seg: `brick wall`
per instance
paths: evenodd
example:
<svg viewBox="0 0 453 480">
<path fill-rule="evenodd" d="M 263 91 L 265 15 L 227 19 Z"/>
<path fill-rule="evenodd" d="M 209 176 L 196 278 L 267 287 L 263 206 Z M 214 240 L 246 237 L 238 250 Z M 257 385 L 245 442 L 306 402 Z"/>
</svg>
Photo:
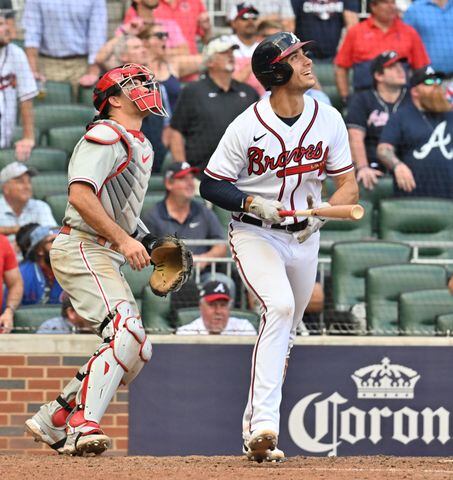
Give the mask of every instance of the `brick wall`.
<svg viewBox="0 0 453 480">
<path fill-rule="evenodd" d="M 86 362 L 89 356 L 53 355 L 19 355 L 9 354 L 0 356 L 0 453 L 17 453 L 56 454 L 43 443 L 36 443 L 31 436 L 24 431 L 24 422 L 38 410 L 41 404 L 56 398 L 61 391 L 65 383 L 73 377 L 80 366 Z M 101 422 L 104 432 L 113 439 L 113 447 L 110 454 L 121 455 L 127 454 L 128 432 L 128 391 L 126 387 L 120 387 Z"/>
</svg>

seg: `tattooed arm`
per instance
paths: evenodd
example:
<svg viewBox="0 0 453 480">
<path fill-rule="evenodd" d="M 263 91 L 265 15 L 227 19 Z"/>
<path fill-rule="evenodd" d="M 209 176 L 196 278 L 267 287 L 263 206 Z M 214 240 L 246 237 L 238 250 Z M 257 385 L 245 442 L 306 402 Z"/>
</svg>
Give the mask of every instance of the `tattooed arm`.
<svg viewBox="0 0 453 480">
<path fill-rule="evenodd" d="M 379 161 L 391 171 L 393 172 L 397 184 L 400 189 L 406 192 L 410 192 L 416 188 L 416 183 L 409 167 L 399 160 L 395 153 L 395 149 L 393 145 L 386 143 L 380 143 L 377 148 L 377 153 Z"/>
</svg>

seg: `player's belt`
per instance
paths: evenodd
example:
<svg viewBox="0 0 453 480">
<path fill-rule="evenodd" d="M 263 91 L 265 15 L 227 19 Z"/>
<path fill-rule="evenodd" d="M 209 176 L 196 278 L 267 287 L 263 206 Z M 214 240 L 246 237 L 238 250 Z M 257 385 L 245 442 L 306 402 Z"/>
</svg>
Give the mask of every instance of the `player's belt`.
<svg viewBox="0 0 453 480">
<path fill-rule="evenodd" d="M 296 223 L 287 225 L 275 224 L 270 225 L 266 224 L 260 220 L 246 214 L 242 214 L 238 217 L 232 215 L 233 219 L 240 222 L 262 227 L 285 231 L 289 233 L 297 232 L 305 229 L 308 224 L 308 220 L 306 219 L 301 222 Z"/>
<path fill-rule="evenodd" d="M 112 244 L 105 238 L 101 236 L 98 236 L 90 234 L 86 232 L 80 232 L 82 235 L 91 237 L 96 243 L 107 248 L 111 248 Z M 59 232 L 60 234 L 71 235 L 71 231 L 78 231 L 74 229 L 68 225 L 64 225 L 60 230 Z"/>
</svg>

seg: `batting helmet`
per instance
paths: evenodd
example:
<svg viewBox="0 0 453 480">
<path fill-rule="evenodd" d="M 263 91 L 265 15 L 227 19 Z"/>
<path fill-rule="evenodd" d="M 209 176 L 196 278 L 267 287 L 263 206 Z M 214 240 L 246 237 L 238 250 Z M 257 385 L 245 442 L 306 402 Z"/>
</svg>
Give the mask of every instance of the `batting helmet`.
<svg viewBox="0 0 453 480">
<path fill-rule="evenodd" d="M 273 86 L 280 86 L 286 84 L 290 79 L 293 73 L 293 68 L 287 63 L 282 61 L 283 59 L 309 42 L 301 42 L 297 36 L 289 32 L 279 32 L 264 39 L 256 48 L 252 57 L 252 69 L 254 74 L 265 89 L 269 90 Z"/>
<path fill-rule="evenodd" d="M 149 111 L 157 115 L 164 116 L 168 116 L 162 103 L 162 98 L 159 85 L 150 69 L 142 65 L 134 64 L 128 64 L 114 68 L 105 73 L 98 81 L 93 92 L 93 103 L 95 107 L 101 114 L 106 105 L 110 96 L 118 94 L 122 91 L 136 106 L 141 111 Z"/>
</svg>

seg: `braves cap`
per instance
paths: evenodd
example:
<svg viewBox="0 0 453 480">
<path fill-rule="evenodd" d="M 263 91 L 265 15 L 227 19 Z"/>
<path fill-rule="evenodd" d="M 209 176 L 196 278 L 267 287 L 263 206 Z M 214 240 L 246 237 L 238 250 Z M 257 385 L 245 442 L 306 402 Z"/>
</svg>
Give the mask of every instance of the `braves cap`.
<svg viewBox="0 0 453 480">
<path fill-rule="evenodd" d="M 190 173 L 196 174 L 200 172 L 199 168 L 191 166 L 188 162 L 173 162 L 168 167 L 165 172 L 165 179 L 177 178 L 181 178 Z"/>
<path fill-rule="evenodd" d="M 422 83 L 426 80 L 432 78 L 437 78 L 442 79 L 446 78 L 445 73 L 437 71 L 437 72 L 429 65 L 418 69 L 414 70 L 410 79 L 410 86 L 413 87 L 418 85 Z"/>
<path fill-rule="evenodd" d="M 27 173 L 31 176 L 35 176 L 37 174 L 36 170 L 25 165 L 24 163 L 15 161 L 9 164 L 4 167 L 0 172 L 0 184 L 3 184 L 7 182 L 12 179 L 17 178 L 26 173 Z"/>
<path fill-rule="evenodd" d="M 377 73 L 382 73 L 384 68 L 386 68 L 398 62 L 407 62 L 407 58 L 400 56 L 396 51 L 390 50 L 391 51 L 386 51 L 382 53 L 373 59 L 371 65 L 371 70 L 373 74 L 379 72 Z"/>
<path fill-rule="evenodd" d="M 209 281 L 203 285 L 200 291 L 200 299 L 203 299 L 208 302 L 213 302 L 217 300 L 231 300 L 230 291 L 226 283 L 219 281 Z"/>
<path fill-rule="evenodd" d="M 224 35 L 211 40 L 203 49 L 202 53 L 204 62 L 211 58 L 214 54 L 219 53 L 223 53 L 231 49 L 238 49 L 239 45 L 235 44 L 228 36 Z"/>
<path fill-rule="evenodd" d="M 246 19 L 251 18 L 256 18 L 259 16 L 259 12 L 251 3 L 247 2 L 243 2 L 238 4 L 231 7 L 229 14 L 229 20 L 232 21 L 238 18 L 242 18 Z"/>
</svg>

